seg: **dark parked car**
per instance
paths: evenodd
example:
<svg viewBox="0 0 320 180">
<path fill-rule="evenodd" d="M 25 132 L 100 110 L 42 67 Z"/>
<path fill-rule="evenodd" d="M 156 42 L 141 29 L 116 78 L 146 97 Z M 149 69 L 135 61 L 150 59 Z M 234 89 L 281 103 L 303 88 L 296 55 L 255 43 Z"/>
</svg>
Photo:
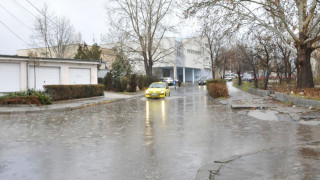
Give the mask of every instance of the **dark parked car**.
<svg viewBox="0 0 320 180">
<path fill-rule="evenodd" d="M 200 85 L 205 85 L 208 78 L 206 77 L 201 77 L 198 83 Z"/>
</svg>

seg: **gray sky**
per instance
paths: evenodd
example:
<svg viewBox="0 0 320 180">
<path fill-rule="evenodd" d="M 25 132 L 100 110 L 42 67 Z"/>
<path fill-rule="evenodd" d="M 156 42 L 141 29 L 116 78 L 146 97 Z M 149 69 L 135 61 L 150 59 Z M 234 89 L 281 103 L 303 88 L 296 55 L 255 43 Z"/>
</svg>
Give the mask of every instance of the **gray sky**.
<svg viewBox="0 0 320 180">
<path fill-rule="evenodd" d="M 100 34 L 106 34 L 107 30 L 105 9 L 104 8 L 105 4 L 104 0 L 32 0 L 28 0 L 33 4 L 40 9 L 42 8 L 44 3 L 47 3 L 51 11 L 58 15 L 62 15 L 69 18 L 76 31 L 82 33 L 82 39 L 89 44 L 92 44 L 94 39 L 98 43 L 100 43 Z M 25 49 L 31 47 L 27 44 L 31 43 L 30 37 L 32 34 L 32 30 L 35 19 L 33 15 L 38 16 L 40 13 L 31 5 L 25 0 L 1 0 L 0 3 L 0 50 L 0 54 L 11 55 L 15 55 L 17 49 Z M 5 26 L 11 29 L 14 33 L 10 32 Z M 20 40 L 17 36 L 21 38 Z"/>
<path fill-rule="evenodd" d="M 107 0 L 28 0 L 39 9 L 43 8 L 43 3 L 47 3 L 51 12 L 69 18 L 76 31 L 82 33 L 82 40 L 88 44 L 101 43 L 101 35 L 106 34 L 108 30 L 107 23 L 107 17 L 105 7 Z M 40 14 L 27 0 L 0 0 L 0 7 L 0 54 L 7 55 L 15 55 L 18 49 L 26 49 L 31 47 L 31 40 L 32 30 L 36 16 Z M 178 30 L 184 32 L 190 36 L 192 29 L 182 25 Z M 193 23 L 189 24 L 191 28 L 195 24 Z M 182 36 L 179 32 L 177 36 Z"/>
</svg>

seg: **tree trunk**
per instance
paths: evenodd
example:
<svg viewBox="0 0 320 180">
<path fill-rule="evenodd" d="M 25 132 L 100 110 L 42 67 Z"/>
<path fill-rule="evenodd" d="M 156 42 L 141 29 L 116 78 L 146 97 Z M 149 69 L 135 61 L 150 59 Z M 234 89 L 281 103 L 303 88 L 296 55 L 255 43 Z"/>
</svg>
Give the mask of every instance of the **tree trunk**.
<svg viewBox="0 0 320 180">
<path fill-rule="evenodd" d="M 237 73 L 238 77 L 238 84 L 239 86 L 242 85 L 241 75 L 240 77 L 241 73 L 238 69 Z"/>
<path fill-rule="evenodd" d="M 301 45 L 297 47 L 298 54 L 297 52 L 297 59 L 295 63 L 296 64 L 297 72 L 297 87 L 298 89 L 309 88 L 313 88 L 314 86 L 313 78 L 312 69 L 310 61 L 311 57 L 311 54 L 313 50 L 309 48 L 305 45 Z"/>
<path fill-rule="evenodd" d="M 253 73 L 254 78 L 254 82 L 255 88 L 258 88 L 258 81 L 257 76 L 255 71 L 253 72 L 254 74 Z"/>
<path fill-rule="evenodd" d="M 264 90 L 267 90 L 269 77 L 270 73 L 270 70 L 267 70 L 267 71 L 264 83 Z"/>
<path fill-rule="evenodd" d="M 215 79 L 215 71 L 212 67 L 212 79 Z"/>
</svg>

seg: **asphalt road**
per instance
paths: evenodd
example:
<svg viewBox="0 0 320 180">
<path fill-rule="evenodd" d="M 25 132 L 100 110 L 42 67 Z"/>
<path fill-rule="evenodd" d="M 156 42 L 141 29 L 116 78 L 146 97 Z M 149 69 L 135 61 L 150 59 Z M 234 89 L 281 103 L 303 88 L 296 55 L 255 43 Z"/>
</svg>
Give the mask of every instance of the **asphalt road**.
<svg viewBox="0 0 320 180">
<path fill-rule="evenodd" d="M 267 148 L 285 145 L 290 145 L 320 139 L 320 127 L 300 124 L 289 121 L 269 121 L 259 120 L 242 113 L 233 110 L 227 105 L 222 105 L 218 101 L 208 97 L 204 86 L 195 85 L 172 90 L 170 97 L 164 99 L 148 100 L 143 97 L 67 112 L 6 115 L 0 115 L 0 179 L 6 180 L 19 179 L 113 179 L 117 180 L 138 179 L 157 179 L 176 180 L 195 179 L 198 170 L 202 165 L 210 163 L 214 160 Z M 268 159 L 258 158 L 262 162 Z"/>
</svg>

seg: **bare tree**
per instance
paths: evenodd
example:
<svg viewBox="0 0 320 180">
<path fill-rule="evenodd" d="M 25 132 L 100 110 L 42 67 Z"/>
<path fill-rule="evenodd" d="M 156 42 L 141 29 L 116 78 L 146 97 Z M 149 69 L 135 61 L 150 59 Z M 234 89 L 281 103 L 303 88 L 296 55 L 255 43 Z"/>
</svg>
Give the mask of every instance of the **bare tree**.
<svg viewBox="0 0 320 180">
<path fill-rule="evenodd" d="M 202 25 L 202 36 L 205 40 L 204 46 L 203 48 L 205 52 L 209 55 L 210 61 L 210 65 L 212 73 L 212 78 L 215 79 L 215 73 L 218 67 L 219 56 L 221 51 L 223 47 L 223 39 L 227 33 L 217 21 L 205 20 Z"/>
<path fill-rule="evenodd" d="M 32 36 L 33 42 L 40 52 L 41 56 L 47 57 L 51 57 L 64 58 L 67 48 L 67 46 L 76 43 L 80 43 L 81 39 L 81 34 L 76 34 L 74 29 L 70 22 L 67 18 L 62 16 L 58 17 L 51 13 L 47 4 L 44 4 L 44 7 L 40 10 L 40 14 L 36 19 L 34 26 L 34 35 Z"/>
<path fill-rule="evenodd" d="M 46 57 L 52 57 L 52 54 L 49 43 L 49 36 L 51 36 L 51 32 L 50 31 L 52 24 L 49 19 L 53 18 L 53 16 L 49 11 L 48 5 L 46 4 L 44 4 L 44 6 L 41 10 L 41 15 L 36 18 L 36 21 L 34 25 L 34 35 L 32 35 L 33 44 L 35 44 L 35 47 L 44 47 L 44 50 L 43 48 L 39 49 L 43 52 L 39 52 Z"/>
<path fill-rule="evenodd" d="M 33 68 L 34 72 L 33 73 L 34 77 L 33 81 L 34 79 L 34 90 L 36 90 L 36 66 L 39 66 L 40 64 L 39 58 L 37 54 L 37 53 L 30 51 L 29 50 L 28 55 L 29 59 L 32 64 L 33 64 Z M 28 87 L 29 89 L 29 85 L 27 85 Z"/>
<path fill-rule="evenodd" d="M 297 88 L 303 88 L 314 87 L 313 78 L 310 60 L 311 54 L 315 49 L 320 48 L 320 5 L 318 0 L 301 0 L 291 1 L 269 0 L 263 0 L 259 1 L 255 0 L 230 0 L 226 1 L 210 0 L 203 0 L 197 1 L 193 0 L 189 0 L 189 7 L 186 12 L 190 14 L 195 13 L 200 9 L 208 9 L 214 7 L 219 7 L 225 9 L 238 15 L 239 24 L 255 24 L 271 31 L 282 40 L 286 47 L 292 51 L 297 57 L 295 62 L 297 69 Z"/>
<path fill-rule="evenodd" d="M 241 56 L 239 57 L 244 57 L 243 59 L 244 63 L 248 65 L 250 67 L 254 77 L 254 83 L 256 88 L 258 88 L 258 79 L 257 77 L 259 65 L 259 58 L 258 60 L 259 55 L 255 48 L 254 48 L 251 46 L 248 47 L 248 44 L 239 44 L 238 46 L 239 52 L 240 50 Z"/>
<path fill-rule="evenodd" d="M 67 46 L 72 44 L 74 43 L 78 43 L 80 42 L 75 42 L 76 38 L 75 30 L 74 29 L 70 22 L 70 20 L 64 17 L 58 17 L 60 18 L 56 18 L 54 25 L 52 29 L 52 33 L 49 39 L 49 44 L 52 49 L 54 53 L 57 58 L 63 58 L 65 55 L 67 48 Z"/>
<path fill-rule="evenodd" d="M 163 60 L 163 58 L 173 53 L 174 51 L 173 49 L 169 50 L 161 46 L 163 39 L 164 35 L 173 28 L 165 20 L 169 12 L 172 5 L 172 0 L 113 0 L 116 6 L 117 7 L 106 8 L 110 16 L 111 24 L 116 31 L 123 37 L 127 37 L 126 39 L 122 39 L 126 42 L 122 43 L 132 52 L 137 53 L 143 58 L 142 60 L 144 64 L 145 71 L 147 75 L 152 75 L 152 68 L 155 62 Z M 136 48 L 132 43 L 137 44 Z M 131 44 L 127 45 L 129 41 Z"/>
</svg>

